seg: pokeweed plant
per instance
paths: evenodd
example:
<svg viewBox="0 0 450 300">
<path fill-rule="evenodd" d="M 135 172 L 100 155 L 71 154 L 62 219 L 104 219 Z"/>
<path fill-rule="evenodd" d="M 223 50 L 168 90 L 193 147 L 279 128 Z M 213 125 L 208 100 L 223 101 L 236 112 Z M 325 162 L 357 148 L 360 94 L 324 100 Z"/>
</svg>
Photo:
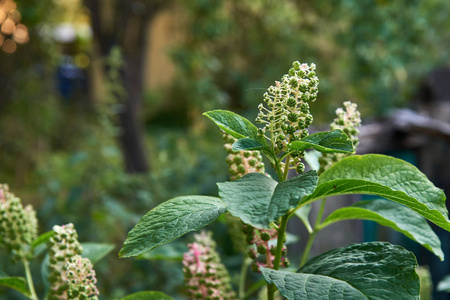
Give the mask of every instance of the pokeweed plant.
<svg viewBox="0 0 450 300">
<path fill-rule="evenodd" d="M 450 231 L 450 224 L 443 191 L 435 186 L 416 167 L 402 160 L 379 154 L 354 155 L 358 140 L 359 113 L 355 104 L 346 101 L 343 108 L 337 110 L 337 117 L 331 125 L 331 131 L 309 134 L 308 129 L 313 120 L 309 107 L 317 98 L 319 81 L 315 72 L 315 66 L 294 62 L 292 68 L 264 94 L 256 121 L 263 125 L 259 129 L 247 119 L 230 111 L 220 110 L 207 111 L 204 115 L 214 122 L 225 134 L 228 163 L 232 181 L 218 183 L 219 197 L 193 195 L 174 198 L 163 203 L 148 212 L 129 233 L 119 254 L 120 258 L 137 256 L 209 224 L 227 211 L 245 224 L 243 228 L 249 248 L 249 256 L 255 260 L 253 270 L 261 273 L 267 284 L 267 299 L 274 299 L 276 291 L 289 299 L 419 299 L 420 283 L 415 270 L 417 263 L 414 255 L 403 248 L 386 242 L 374 242 L 355 244 L 329 251 L 314 258 L 309 257 L 316 233 L 337 221 L 353 219 L 371 220 L 400 232 L 420 244 L 443 260 L 444 256 L 439 239 L 425 220 Z M 293 272 L 279 269 L 288 265 L 288 260 L 284 258 L 287 222 L 295 216 L 302 220 L 309 233 L 299 268 Z M 347 207 L 339 208 L 323 219 L 324 207 L 329 196 L 363 194 L 375 196 L 376 200 L 360 201 Z M 208 260 L 196 261 L 204 269 L 196 270 L 187 262 L 193 260 L 191 253 L 184 267 L 189 276 L 197 276 L 196 282 L 211 282 L 210 287 L 222 285 L 219 279 L 210 280 L 215 266 L 208 266 Z M 209 292 L 198 291 L 198 284 L 193 284 L 189 299 L 229 299 L 230 292 L 226 289 L 222 294 L 212 287 Z M 305 172 L 305 155 L 309 149 L 320 152 L 319 169 Z M 309 223 L 310 204 L 316 201 L 322 202 L 314 225 Z M 267 157 L 277 176 L 276 180 L 265 173 L 260 154 Z M 199 260 L 206 246 L 198 243 L 190 246 Z M 239 298 L 245 297 L 240 288 Z"/>
</svg>

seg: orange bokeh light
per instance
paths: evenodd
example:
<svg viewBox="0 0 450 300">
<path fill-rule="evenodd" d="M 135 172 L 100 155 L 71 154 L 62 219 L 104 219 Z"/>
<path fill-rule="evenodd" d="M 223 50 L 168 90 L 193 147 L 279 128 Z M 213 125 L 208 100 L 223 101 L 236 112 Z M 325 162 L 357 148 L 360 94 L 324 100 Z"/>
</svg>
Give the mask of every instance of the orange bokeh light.
<svg viewBox="0 0 450 300">
<path fill-rule="evenodd" d="M 13 19 L 12 20 L 9 16 L 3 23 L 1 27 L 1 32 L 7 35 L 8 35 L 12 34 L 16 26 L 16 24 Z"/>
<path fill-rule="evenodd" d="M 3 22 L 6 18 L 6 14 L 1 8 L 0 11 L 0 24 L 3 23 Z"/>
<path fill-rule="evenodd" d="M 7 13 L 11 11 L 16 9 L 17 5 L 13 0 L 0 0 L 0 9 Z"/>
<path fill-rule="evenodd" d="M 13 53 L 15 52 L 17 48 L 17 44 L 12 40 L 10 39 L 6 39 L 8 40 L 5 40 L 2 46 L 2 50 L 6 53 Z"/>
<path fill-rule="evenodd" d="M 15 29 L 13 33 L 13 38 L 16 42 L 20 44 L 24 44 L 28 42 L 29 40 L 29 36 L 28 29 L 25 25 L 21 24 L 18 24 Z"/>
</svg>

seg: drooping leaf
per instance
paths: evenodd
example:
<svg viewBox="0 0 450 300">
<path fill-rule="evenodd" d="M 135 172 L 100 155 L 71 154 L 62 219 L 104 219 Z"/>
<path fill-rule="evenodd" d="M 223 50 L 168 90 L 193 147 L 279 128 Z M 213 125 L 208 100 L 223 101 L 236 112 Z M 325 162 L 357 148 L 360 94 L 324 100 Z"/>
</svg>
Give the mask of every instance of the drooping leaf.
<svg viewBox="0 0 450 300">
<path fill-rule="evenodd" d="M 25 278 L 21 277 L 0 277 L 0 285 L 8 287 L 14 289 L 18 291 L 27 297 L 31 297 L 31 293 L 29 292 Z"/>
<path fill-rule="evenodd" d="M 261 267 L 261 271 L 267 283 L 275 285 L 283 296 L 290 300 L 327 300 L 331 299 L 335 300 L 358 299 L 369 299 L 361 292 L 346 282 L 331 277 L 313 274 L 295 273 L 270 269 Z"/>
<path fill-rule="evenodd" d="M 83 249 L 82 253 L 82 257 L 88 258 L 91 262 L 93 264 L 94 264 L 103 258 L 107 255 L 114 249 L 114 245 L 113 244 L 101 243 L 81 243 L 81 245 Z"/>
<path fill-rule="evenodd" d="M 251 138 L 255 140 L 259 139 L 257 131 L 257 127 L 245 118 L 237 114 L 230 111 L 222 110 L 214 110 L 203 113 L 203 114 L 217 124 L 216 125 L 226 132 L 232 136 L 237 139 L 247 138 Z"/>
<path fill-rule="evenodd" d="M 201 196 L 182 196 L 167 201 L 159 205 L 144 215 L 135 227 L 129 232 L 126 240 L 122 248 L 119 253 L 119 257 L 127 257 L 136 256 L 146 252 L 158 246 L 169 242 L 189 232 L 198 230 L 217 219 L 220 215 L 226 211 L 224 203 L 219 199 L 215 197 Z"/>
<path fill-rule="evenodd" d="M 50 231 L 48 231 L 40 235 L 32 242 L 31 247 L 34 248 L 42 244 L 44 244 L 48 242 L 50 238 L 54 235 L 55 232 L 52 230 Z"/>
<path fill-rule="evenodd" d="M 155 291 L 142 291 L 140 292 L 134 293 L 123 298 L 120 300 L 172 300 L 174 299 L 161 292 Z"/>
<path fill-rule="evenodd" d="M 47 243 L 52 236 L 53 236 L 54 232 L 55 231 L 51 230 L 40 235 L 32 242 L 31 247 L 33 252 L 33 256 L 36 257 L 37 257 L 44 252 L 47 248 Z"/>
<path fill-rule="evenodd" d="M 356 155 L 342 159 L 331 167 L 320 176 L 318 185 L 314 193 L 302 200 L 300 204 L 306 204 L 319 199 L 337 195 L 352 194 L 367 194 L 382 197 L 403 204 L 437 225 L 447 230 L 450 230 L 450 223 L 448 219 L 448 212 L 445 206 L 445 194 L 431 183 L 425 175 L 412 165 L 402 160 L 383 155 L 373 154 Z"/>
<path fill-rule="evenodd" d="M 308 232 L 312 232 L 312 230 L 313 230 L 309 221 L 309 214 L 311 210 L 312 206 L 311 204 L 308 204 L 295 211 L 295 215 L 303 222 L 308 231 Z"/>
<path fill-rule="evenodd" d="M 438 237 L 427 223 L 425 219 L 410 209 L 404 206 L 391 201 L 378 199 L 369 201 L 360 201 L 351 206 L 342 208 L 332 212 L 322 224 L 321 228 L 325 227 L 335 222 L 343 220 L 356 219 L 372 220 L 383 226 L 387 226 L 405 235 L 409 238 L 419 243 L 432 252 L 442 260 L 444 260 L 444 254 L 441 249 L 441 243 Z"/>
<path fill-rule="evenodd" d="M 50 288 L 50 283 L 48 279 L 50 274 L 49 267 L 50 263 L 49 261 L 49 257 L 48 252 L 44 257 L 44 258 L 40 266 L 41 273 L 41 277 L 45 287 L 46 291 Z"/>
<path fill-rule="evenodd" d="M 311 260 L 298 270 L 298 273 L 302 273 L 320 275 L 329 277 L 346 282 L 353 287 L 360 291 L 369 299 L 419 299 L 420 291 L 420 285 L 419 278 L 415 271 L 417 264 L 415 257 L 412 253 L 401 247 L 384 242 L 370 242 L 372 243 L 355 244 L 345 247 L 332 250 L 316 257 Z"/>
<path fill-rule="evenodd" d="M 450 292 L 450 275 L 447 275 L 439 282 L 436 288 L 437 291 L 440 292 Z"/>
<path fill-rule="evenodd" d="M 289 151 L 303 151 L 307 149 L 314 149 L 320 152 L 325 153 L 350 153 L 354 152 L 353 143 L 343 131 L 338 129 L 331 132 L 321 132 L 317 133 L 307 136 L 301 140 L 292 142 L 289 147 Z"/>
<path fill-rule="evenodd" d="M 228 210 L 233 216 L 238 217 L 245 223 L 258 228 L 269 228 L 270 223 L 287 213 L 291 208 L 295 208 L 303 197 L 313 192 L 317 182 L 317 174 L 314 170 L 292 178 L 279 184 L 274 180 L 262 174 L 256 173 L 251 173 L 244 176 L 241 179 L 231 182 L 218 183 L 220 196 L 226 204 Z"/>
<path fill-rule="evenodd" d="M 305 154 L 304 159 L 311 169 L 316 171 L 320 169 L 320 166 L 319 159 L 322 155 L 322 153 L 317 151 L 317 150 L 312 149 L 314 150 L 306 151 Z"/>
<path fill-rule="evenodd" d="M 265 148 L 264 145 L 257 141 L 251 138 L 242 138 L 233 143 L 232 148 L 233 151 L 248 150 L 262 150 Z"/>
</svg>

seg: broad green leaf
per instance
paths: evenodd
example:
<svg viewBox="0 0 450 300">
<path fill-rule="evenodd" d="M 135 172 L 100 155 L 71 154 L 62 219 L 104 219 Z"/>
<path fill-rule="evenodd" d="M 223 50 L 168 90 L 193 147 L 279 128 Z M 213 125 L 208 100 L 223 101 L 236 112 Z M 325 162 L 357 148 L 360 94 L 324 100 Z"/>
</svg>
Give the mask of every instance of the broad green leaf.
<svg viewBox="0 0 450 300">
<path fill-rule="evenodd" d="M 436 288 L 437 291 L 440 292 L 450 292 L 450 275 L 447 275 L 439 282 Z"/>
<path fill-rule="evenodd" d="M 0 284 L 1 286 L 5 286 L 16 290 L 20 292 L 24 295 L 28 297 L 32 296 L 31 295 L 28 289 L 27 284 L 25 278 L 21 277 L 0 277 Z"/>
<path fill-rule="evenodd" d="M 238 180 L 231 182 L 218 183 L 220 196 L 226 204 L 228 210 L 233 216 L 238 217 L 245 223 L 258 228 L 269 228 L 270 223 L 276 220 L 287 213 L 291 208 L 295 208 L 303 197 L 312 193 L 316 185 L 318 179 L 315 171 L 311 171 L 292 178 L 279 184 L 274 180 L 262 174 L 256 173 L 250 173 Z"/>
<path fill-rule="evenodd" d="M 40 267 L 42 280 L 44 284 L 46 290 L 48 290 L 50 287 L 50 283 L 48 279 L 50 274 L 49 267 L 50 262 L 49 261 L 49 257 L 48 253 L 45 255 Z"/>
<path fill-rule="evenodd" d="M 448 212 L 445 206 L 445 195 L 442 190 L 436 187 L 429 181 L 425 175 L 412 165 L 402 160 L 383 155 L 373 154 L 356 155 L 345 158 L 336 163 L 320 176 L 318 185 L 314 193 L 302 200 L 300 204 L 306 204 L 319 199 L 337 195 L 352 194 L 367 194 L 382 197 L 399 203 L 405 205 L 437 225 L 445 229 L 450 231 L 450 223 L 448 219 Z"/>
<path fill-rule="evenodd" d="M 419 299 L 420 291 L 420 285 L 419 278 L 415 271 L 417 264 L 415 257 L 412 253 L 401 247 L 384 242 L 370 242 L 372 243 L 356 244 L 345 247 L 332 250 L 316 257 L 311 260 L 299 269 L 298 273 L 302 273 L 320 275 L 329 277 L 346 282 L 353 287 L 361 292 L 369 299 Z M 331 296 L 330 299 L 336 299 Z"/>
<path fill-rule="evenodd" d="M 81 243 L 82 249 L 83 247 L 82 255 L 83 257 L 87 258 L 92 262 L 90 263 L 94 264 L 103 258 L 107 255 L 114 249 L 114 245 L 113 244 L 101 243 Z"/>
<path fill-rule="evenodd" d="M 444 254 L 441 249 L 441 243 L 438 237 L 430 227 L 425 219 L 410 209 L 404 206 L 391 201 L 378 199 L 380 200 L 361 201 L 351 206 L 342 208 L 335 211 L 330 214 L 320 227 L 323 228 L 335 222 L 343 220 L 356 219 L 372 220 L 384 226 L 387 226 L 405 235 L 409 238 L 417 242 L 432 252 L 442 260 L 444 260 Z"/>
<path fill-rule="evenodd" d="M 246 138 L 251 138 L 255 140 L 259 140 L 257 131 L 257 127 L 245 118 L 237 114 L 230 111 L 222 110 L 214 110 L 203 113 L 203 114 L 217 124 L 216 125 L 232 136 L 237 139 Z"/>
<path fill-rule="evenodd" d="M 261 271 L 266 281 L 270 284 L 275 284 L 275 285 L 283 296 L 290 300 L 324 300 L 369 299 L 363 293 L 346 282 L 341 280 L 326 276 L 312 274 L 296 273 L 275 270 L 261 267 Z"/>
<path fill-rule="evenodd" d="M 295 141 L 290 144 L 289 149 L 291 151 L 303 151 L 307 149 L 314 149 L 320 152 L 325 153 L 350 153 L 354 152 L 353 143 L 343 131 L 339 130 L 335 130 L 331 132 L 321 132 L 310 135 L 306 137 L 299 141 Z"/>
<path fill-rule="evenodd" d="M 215 197 L 201 196 L 182 196 L 167 201 L 159 205 L 144 215 L 135 227 L 129 232 L 122 248 L 119 253 L 119 257 L 127 257 L 136 256 L 146 252 L 158 246 L 169 242 L 189 232 L 198 230 L 216 220 L 220 215 L 226 211 L 224 203 L 219 199 Z"/>
<path fill-rule="evenodd" d="M 153 291 L 142 291 L 140 292 L 134 293 L 123 298 L 120 300 L 172 300 L 174 299 L 161 292 Z"/>
<path fill-rule="evenodd" d="M 219 195 L 226 205 L 229 212 L 234 216 L 239 218 L 245 223 L 258 228 L 268 228 L 270 223 L 268 220 L 268 211 L 272 195 L 277 185 L 276 181 L 269 177 L 259 173 L 250 173 L 235 181 L 229 182 L 218 183 L 219 191 Z"/>
<path fill-rule="evenodd" d="M 308 171 L 308 172 L 301 174 L 280 183 L 276 187 L 269 206 L 269 212 L 268 216 L 271 221 L 275 221 L 280 217 L 287 213 L 289 209 L 296 208 L 299 202 L 306 196 L 311 194 L 314 190 L 318 181 L 317 171 Z"/>
<path fill-rule="evenodd" d="M 248 150 L 261 150 L 265 148 L 264 145 L 257 141 L 251 138 L 242 138 L 233 143 L 232 148 L 233 151 Z"/>
</svg>

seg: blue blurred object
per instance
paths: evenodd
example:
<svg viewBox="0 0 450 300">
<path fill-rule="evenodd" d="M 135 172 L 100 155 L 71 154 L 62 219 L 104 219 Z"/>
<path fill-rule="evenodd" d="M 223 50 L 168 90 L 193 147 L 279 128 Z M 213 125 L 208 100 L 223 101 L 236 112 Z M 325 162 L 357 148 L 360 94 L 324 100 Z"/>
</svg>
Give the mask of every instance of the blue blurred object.
<svg viewBox="0 0 450 300">
<path fill-rule="evenodd" d="M 70 99 L 79 91 L 85 91 L 87 88 L 87 77 L 85 72 L 80 68 L 73 63 L 73 57 L 66 55 L 62 57 L 62 61 L 57 70 L 57 85 L 58 90 L 62 97 L 66 99 Z"/>
</svg>

